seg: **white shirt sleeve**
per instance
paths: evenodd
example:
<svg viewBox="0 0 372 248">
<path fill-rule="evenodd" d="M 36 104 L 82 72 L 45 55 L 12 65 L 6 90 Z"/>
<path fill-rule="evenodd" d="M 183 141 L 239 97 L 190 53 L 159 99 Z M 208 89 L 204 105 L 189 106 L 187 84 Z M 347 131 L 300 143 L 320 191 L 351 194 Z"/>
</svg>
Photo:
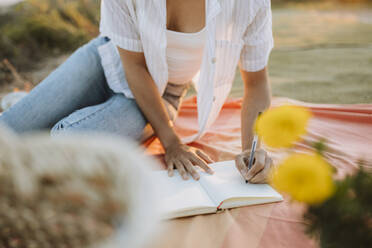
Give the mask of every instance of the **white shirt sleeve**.
<svg viewBox="0 0 372 248">
<path fill-rule="evenodd" d="M 135 20 L 135 14 L 132 6 L 128 6 L 127 1 L 123 0 L 102 0 L 101 5 L 101 10 L 100 31 L 101 35 L 109 37 L 114 44 L 119 47 L 126 50 L 137 52 L 143 52 L 142 44 Z"/>
<path fill-rule="evenodd" d="M 248 27 L 243 38 L 244 44 L 240 58 L 239 65 L 241 69 L 247 71 L 252 72 L 261 70 L 267 65 L 270 53 L 274 45 L 272 30 L 272 15 L 270 3 L 266 6 L 262 7 L 258 10 L 256 15 L 251 23 Z"/>
</svg>

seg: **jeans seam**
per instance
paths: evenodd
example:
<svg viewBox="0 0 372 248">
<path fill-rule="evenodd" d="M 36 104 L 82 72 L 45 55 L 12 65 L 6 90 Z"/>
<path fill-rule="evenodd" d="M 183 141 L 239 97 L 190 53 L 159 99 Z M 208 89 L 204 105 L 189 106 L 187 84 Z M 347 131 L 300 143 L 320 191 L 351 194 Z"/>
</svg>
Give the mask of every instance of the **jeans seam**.
<svg viewBox="0 0 372 248">
<path fill-rule="evenodd" d="M 92 113 L 91 113 L 80 119 L 71 123 L 70 123 L 63 128 L 63 129 L 67 130 L 66 129 L 70 128 L 79 124 L 83 121 L 88 120 L 86 119 L 90 119 L 98 113 L 104 110 L 113 104 L 113 99 L 111 99 L 112 101 L 101 108 L 97 110 Z"/>
</svg>

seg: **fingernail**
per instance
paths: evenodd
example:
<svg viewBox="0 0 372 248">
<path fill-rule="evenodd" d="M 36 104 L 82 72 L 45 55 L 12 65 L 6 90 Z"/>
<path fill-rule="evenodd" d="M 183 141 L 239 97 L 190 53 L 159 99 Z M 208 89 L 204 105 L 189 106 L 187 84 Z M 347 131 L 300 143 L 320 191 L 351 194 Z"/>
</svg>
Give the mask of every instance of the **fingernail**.
<svg viewBox="0 0 372 248">
<path fill-rule="evenodd" d="M 207 172 L 207 173 L 212 174 L 214 174 L 214 171 L 212 169 L 208 169 Z"/>
<path fill-rule="evenodd" d="M 201 179 L 200 178 L 199 175 L 194 175 L 194 179 L 197 180 Z"/>
<path fill-rule="evenodd" d="M 173 176 L 173 172 L 169 171 L 168 172 L 168 176 L 171 177 Z"/>
<path fill-rule="evenodd" d="M 190 178 L 186 175 L 184 175 L 181 177 L 185 180 L 188 180 Z"/>
</svg>

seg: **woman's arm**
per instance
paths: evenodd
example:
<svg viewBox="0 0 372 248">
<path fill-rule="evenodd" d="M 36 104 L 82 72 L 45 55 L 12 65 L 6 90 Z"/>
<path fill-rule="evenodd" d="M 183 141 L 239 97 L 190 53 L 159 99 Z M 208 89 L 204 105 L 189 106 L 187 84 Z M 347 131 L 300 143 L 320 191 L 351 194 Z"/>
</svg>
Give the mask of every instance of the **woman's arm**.
<svg viewBox="0 0 372 248">
<path fill-rule="evenodd" d="M 126 76 L 127 81 L 139 107 L 153 128 L 156 134 L 159 138 L 165 150 L 165 161 L 168 167 L 169 176 L 173 175 L 173 170 L 175 166 L 183 178 L 187 180 L 189 172 L 194 179 L 198 179 L 199 176 L 193 165 L 198 165 L 208 172 L 211 171 L 205 162 L 212 162 L 202 151 L 182 144 L 173 129 L 167 112 L 157 88 L 147 68 L 140 35 L 137 29 L 136 19 L 134 15 L 134 6 L 127 1 L 117 0 L 102 0 L 100 29 L 101 35 L 109 37 L 118 48 Z"/>
<path fill-rule="evenodd" d="M 253 183 L 262 183 L 266 181 L 268 173 L 272 165 L 272 161 L 271 159 L 264 150 L 258 147 L 255 154 L 255 162 L 250 170 L 248 171 L 245 161 L 249 161 L 248 160 L 253 139 L 253 127 L 259 112 L 262 112 L 270 107 L 271 99 L 271 92 L 266 66 L 264 69 L 256 72 L 248 72 L 241 69 L 241 73 L 244 84 L 244 92 L 243 103 L 241 113 L 242 151 L 243 152 L 236 157 L 236 166 L 245 179 Z"/>
<path fill-rule="evenodd" d="M 265 68 L 257 72 L 248 72 L 241 69 L 241 74 L 244 84 L 244 91 L 243 104 L 241 114 L 242 145 L 242 150 L 244 151 L 251 148 L 253 137 L 253 126 L 259 112 L 262 112 L 266 109 L 270 107 L 271 99 L 271 91 L 268 79 L 267 73 L 267 69 Z"/>
<path fill-rule="evenodd" d="M 147 69 L 145 58 L 143 53 L 132 52 L 119 48 L 119 50 L 128 83 L 138 105 L 152 126 L 155 132 L 159 138 L 164 148 L 167 149 L 172 144 L 181 142 L 172 127 L 172 124 L 157 88 L 152 78 Z"/>
<path fill-rule="evenodd" d="M 177 168 L 184 180 L 188 178 L 187 173 L 191 174 L 194 179 L 199 179 L 199 176 L 193 165 L 194 164 L 199 166 L 208 172 L 212 171 L 205 162 L 212 162 L 208 156 L 201 151 L 184 145 L 174 131 L 173 126 L 162 100 L 155 83 L 147 69 L 144 53 L 127 51 L 118 47 L 122 63 L 125 69 L 126 77 L 129 86 L 135 98 L 137 103 L 147 119 L 152 126 L 161 143 L 165 150 L 165 160 L 168 166 L 169 176 L 173 175 L 173 167 Z"/>
</svg>

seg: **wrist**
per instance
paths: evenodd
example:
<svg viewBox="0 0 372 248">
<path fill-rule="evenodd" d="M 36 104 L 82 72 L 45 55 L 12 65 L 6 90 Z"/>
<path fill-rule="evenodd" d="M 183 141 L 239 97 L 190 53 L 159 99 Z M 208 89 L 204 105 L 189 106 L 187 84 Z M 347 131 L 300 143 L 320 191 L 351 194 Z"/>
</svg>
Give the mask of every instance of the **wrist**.
<svg viewBox="0 0 372 248">
<path fill-rule="evenodd" d="M 252 146 L 253 142 L 253 137 L 250 142 L 246 142 L 242 144 L 242 152 L 249 151 L 251 151 Z M 258 149 L 262 147 L 261 145 L 261 141 L 260 138 L 258 138 L 256 146 L 256 149 Z"/>
<path fill-rule="evenodd" d="M 251 150 L 253 138 L 252 137 L 249 141 L 245 140 L 247 142 L 243 142 L 242 147 L 242 152 L 249 151 Z"/>
<path fill-rule="evenodd" d="M 176 134 L 172 128 L 172 130 L 171 132 L 167 132 L 160 140 L 165 151 L 166 151 L 171 147 L 182 144 L 181 140 L 180 139 Z"/>
</svg>

